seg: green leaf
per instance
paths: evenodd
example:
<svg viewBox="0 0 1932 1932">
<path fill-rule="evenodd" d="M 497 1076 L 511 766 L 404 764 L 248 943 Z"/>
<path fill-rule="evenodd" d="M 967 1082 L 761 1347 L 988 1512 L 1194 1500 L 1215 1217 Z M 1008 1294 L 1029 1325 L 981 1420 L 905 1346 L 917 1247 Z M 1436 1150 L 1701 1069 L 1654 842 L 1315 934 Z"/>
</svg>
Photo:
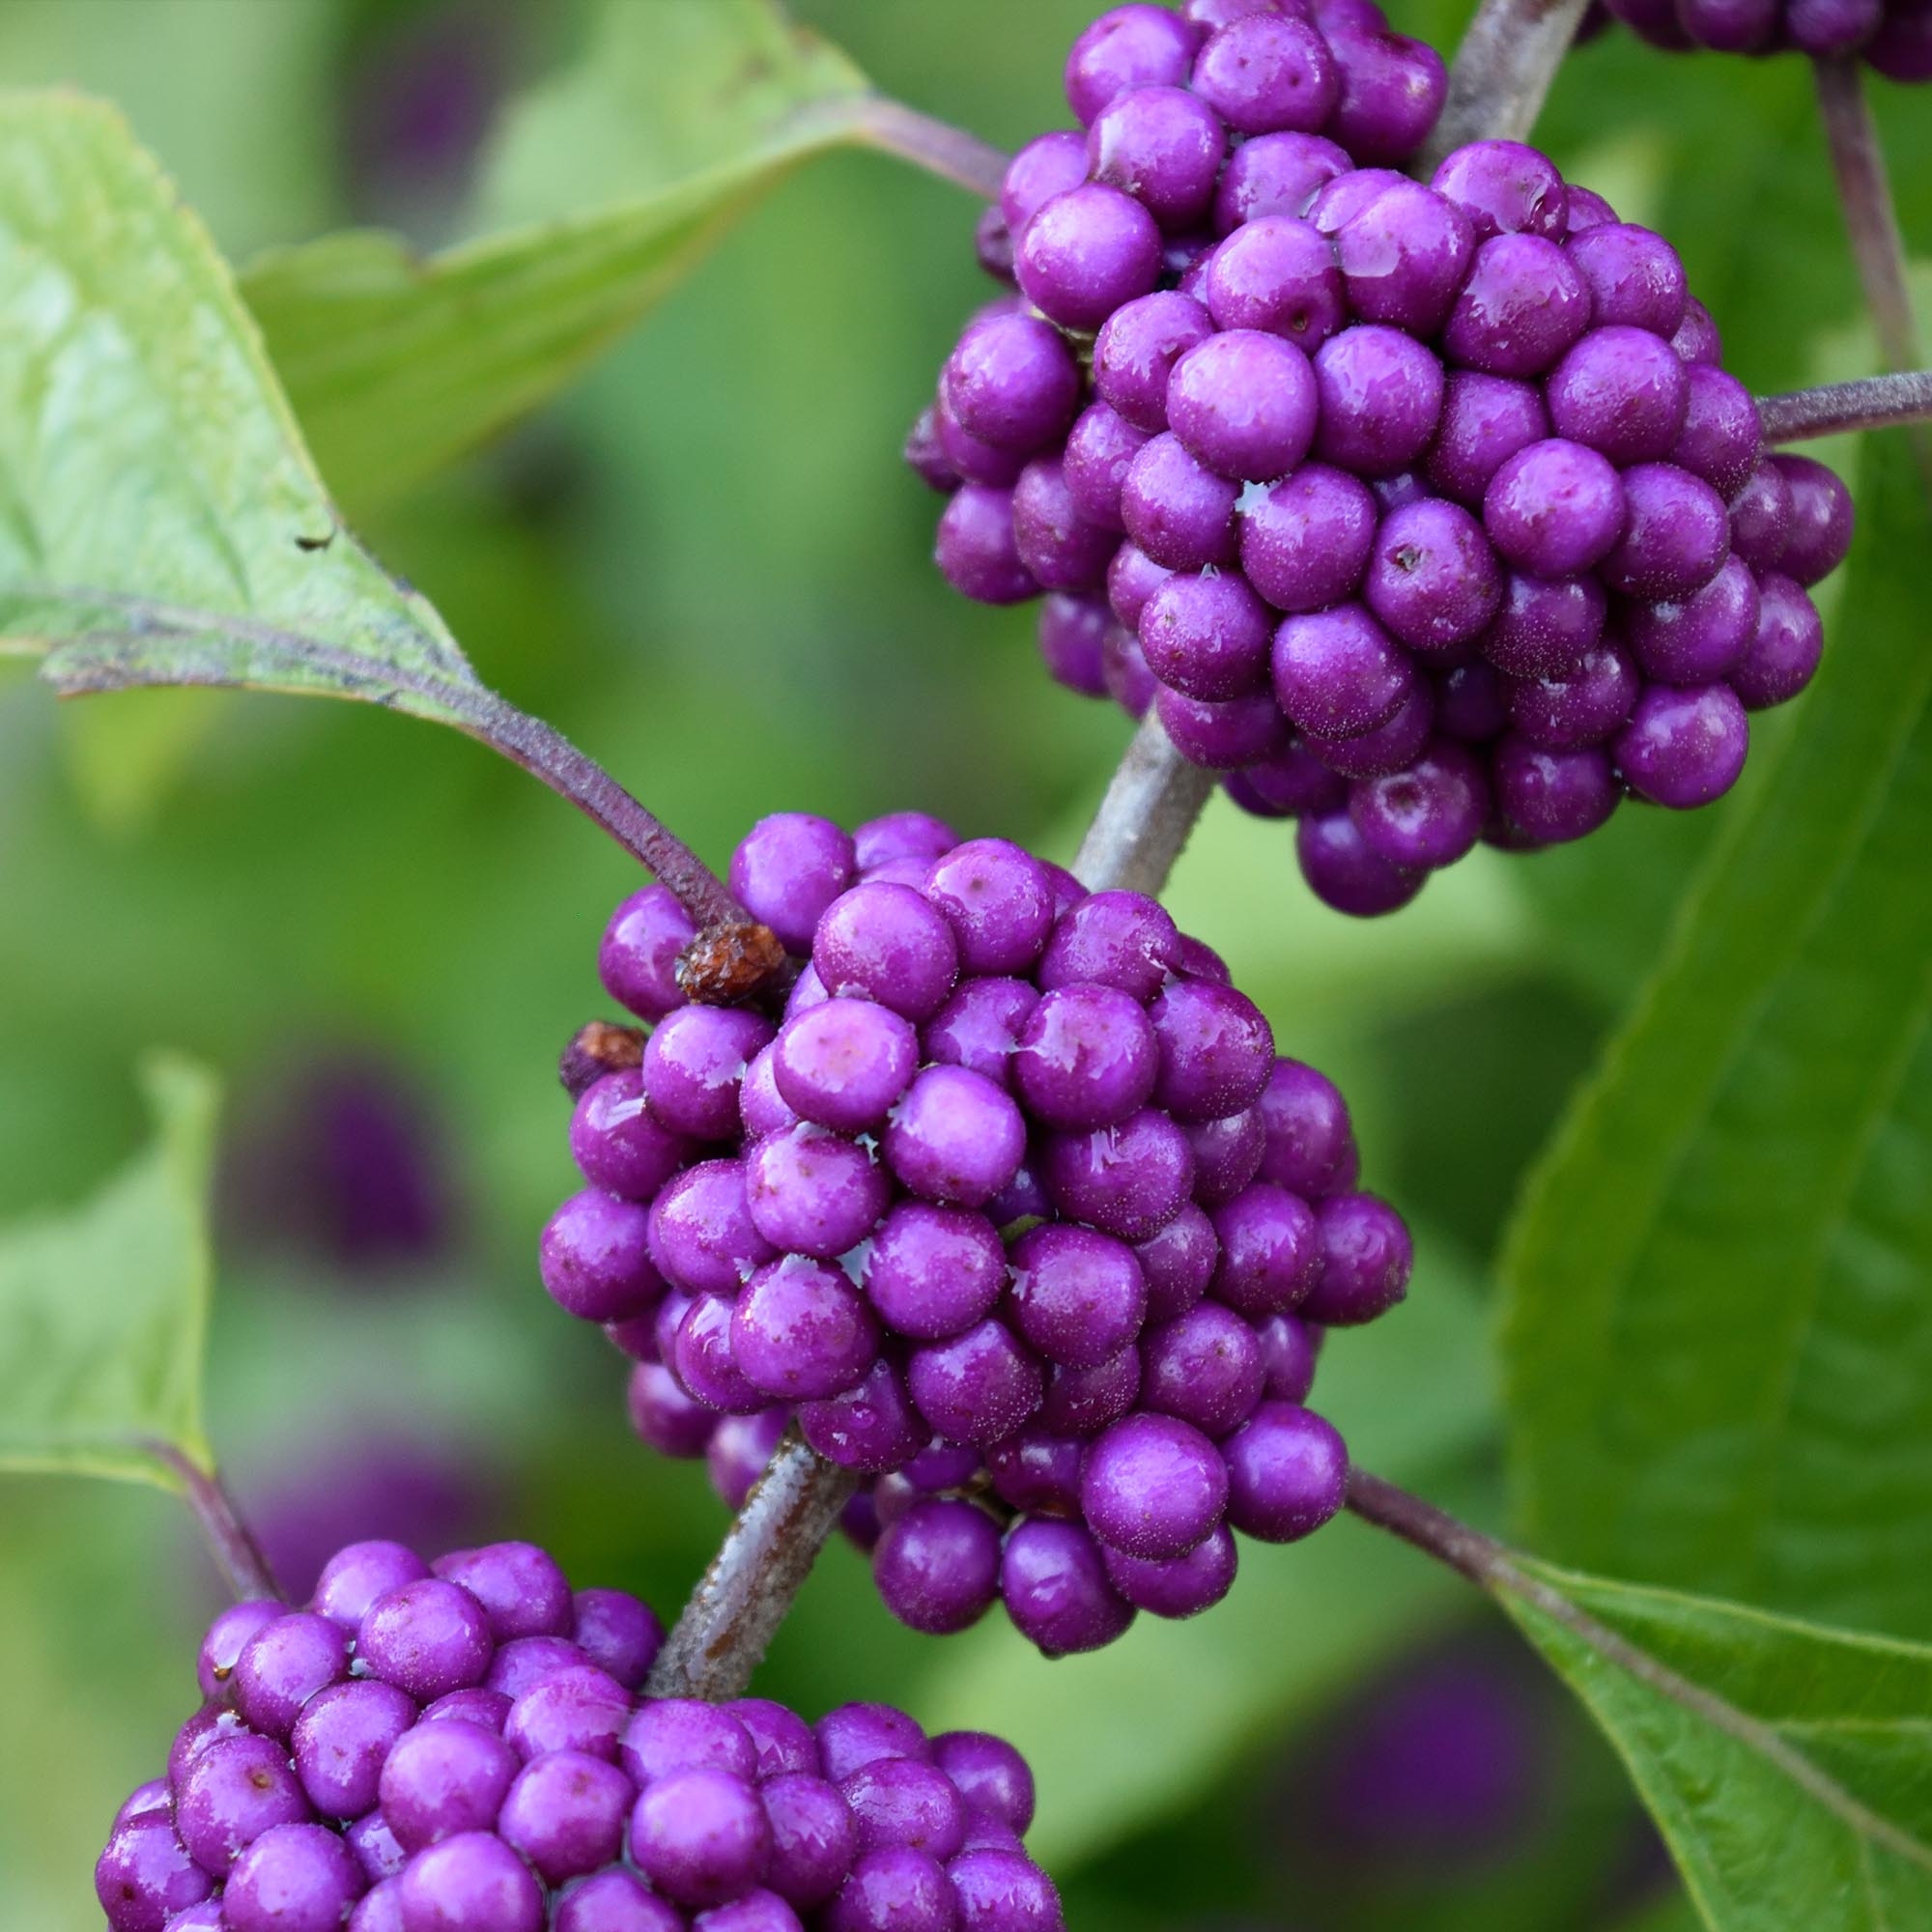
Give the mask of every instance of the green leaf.
<svg viewBox="0 0 1932 1932">
<path fill-rule="evenodd" d="M 136 683 L 243 685 L 363 698 L 461 725 L 474 724 L 483 691 L 431 606 L 386 575 L 344 529 L 303 446 L 247 313 L 205 231 L 112 109 L 69 95 L 0 95 L 0 648 L 47 653 L 43 674 L 69 695 Z"/>
<path fill-rule="evenodd" d="M 213 1466 L 202 1420 L 202 1370 L 211 1291 L 211 1262 L 207 1218 L 218 1094 L 213 1075 L 186 1060 L 157 1055 L 143 1065 L 140 1074 L 156 1131 L 154 1142 L 98 1193 L 76 1208 L 0 1229 L 0 1470 L 71 1472 L 173 1485 L 176 1479 L 159 1451 L 171 1451 L 207 1470 Z"/>
<path fill-rule="evenodd" d="M 604 9 L 584 62 L 519 108 L 496 156 L 484 203 L 490 222 L 519 224 L 424 260 L 390 234 L 352 233 L 268 255 L 245 271 L 243 287 L 326 475 L 355 511 L 396 494 L 545 400 L 639 320 L 791 166 L 816 151 L 864 136 L 874 102 L 864 76 L 833 46 L 789 23 L 769 0 L 621 0 Z"/>
<path fill-rule="evenodd" d="M 1861 535 L 1833 646 L 1780 756 L 1714 856 L 1646 996 L 1578 1102 L 1528 1192 L 1504 1262 L 1513 1454 L 1529 1542 L 1565 1562 L 1916 1636 L 1932 1632 L 1932 902 L 1924 868 L 1932 835 L 1932 663 L 1921 611 L 1926 512 L 1902 439 L 1875 440 Z"/>
<path fill-rule="evenodd" d="M 1932 1649 L 1788 1620 L 1741 1605 L 1598 1579 L 1523 1562 L 1517 1582 L 1499 1579 L 1502 1605 L 1588 1707 L 1619 1751 L 1670 1846 L 1698 1909 L 1713 1932 L 1900 1932 L 1932 1920 Z"/>
<path fill-rule="evenodd" d="M 1303 1545 L 1275 1548 L 1240 1539 L 1240 1576 L 1230 1598 L 1201 1618 L 1177 1625 L 1143 1616 L 1122 1639 L 1094 1655 L 1048 1663 L 1001 1617 L 943 1645 L 914 1708 L 932 1728 L 983 1728 L 1012 1739 L 1030 1759 L 1042 1794 L 1030 1846 L 1049 1868 L 1065 1872 L 1156 1817 L 1179 1809 L 1226 1774 L 1236 1754 L 1324 1698 L 1459 1601 L 1454 1580 L 1418 1563 L 1391 1539 L 1339 1521 Z M 1422 1238 L 1423 1268 L 1408 1302 L 1374 1329 L 1334 1335 L 1324 1348 L 1312 1404 L 1340 1427 L 1359 1460 L 1379 1471 L 1421 1475 L 1464 1458 L 1490 1435 L 1494 1403 L 1484 1316 L 1472 1287 L 1439 1241 Z"/>
</svg>

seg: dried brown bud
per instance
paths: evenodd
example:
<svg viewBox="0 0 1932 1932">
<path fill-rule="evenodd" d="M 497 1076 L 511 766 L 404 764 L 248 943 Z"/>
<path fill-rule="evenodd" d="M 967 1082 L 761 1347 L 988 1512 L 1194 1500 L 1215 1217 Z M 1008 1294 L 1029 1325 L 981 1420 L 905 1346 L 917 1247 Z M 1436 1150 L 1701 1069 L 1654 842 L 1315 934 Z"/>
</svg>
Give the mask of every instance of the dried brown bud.
<svg viewBox="0 0 1932 1932">
<path fill-rule="evenodd" d="M 686 948 L 676 963 L 677 985 L 694 1004 L 724 1006 L 752 1002 L 785 970 L 788 962 L 782 944 L 768 926 L 754 922 L 724 922 L 705 927 Z"/>
<path fill-rule="evenodd" d="M 574 1100 L 598 1079 L 612 1071 L 638 1067 L 641 1062 L 646 1035 L 642 1029 L 595 1019 L 580 1029 L 568 1042 L 558 1061 L 559 1081 Z"/>
</svg>

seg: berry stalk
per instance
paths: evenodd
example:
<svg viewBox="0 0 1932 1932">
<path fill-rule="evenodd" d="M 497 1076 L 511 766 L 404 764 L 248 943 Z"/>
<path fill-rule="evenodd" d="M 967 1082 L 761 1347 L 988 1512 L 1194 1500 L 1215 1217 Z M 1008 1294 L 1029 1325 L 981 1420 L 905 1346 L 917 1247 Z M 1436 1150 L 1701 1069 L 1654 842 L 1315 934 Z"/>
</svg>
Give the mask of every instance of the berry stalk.
<svg viewBox="0 0 1932 1932">
<path fill-rule="evenodd" d="M 1215 774 L 1184 759 L 1171 742 L 1156 714 L 1151 709 L 1124 753 L 1071 867 L 1090 891 L 1127 890 L 1157 895 L 1213 790 Z"/>
<path fill-rule="evenodd" d="M 867 142 L 991 201 L 997 201 L 1009 156 L 978 137 L 892 99 L 881 98 L 868 104 L 860 122 Z"/>
<path fill-rule="evenodd" d="M 171 1444 L 151 1442 L 143 1446 L 176 1477 L 203 1533 L 211 1554 L 227 1586 L 239 1603 L 258 1600 L 284 1601 L 267 1558 L 217 1474 L 204 1469 Z"/>
<path fill-rule="evenodd" d="M 1804 389 L 1760 399 L 1759 415 L 1767 441 L 1783 444 L 1848 432 L 1919 424 L 1932 420 L 1932 370 L 1914 370 Z"/>
<path fill-rule="evenodd" d="M 727 1701 L 743 1694 L 857 1485 L 857 1476 L 820 1458 L 793 1432 L 781 1443 L 659 1655 L 647 1687 L 649 1695 Z"/>
</svg>

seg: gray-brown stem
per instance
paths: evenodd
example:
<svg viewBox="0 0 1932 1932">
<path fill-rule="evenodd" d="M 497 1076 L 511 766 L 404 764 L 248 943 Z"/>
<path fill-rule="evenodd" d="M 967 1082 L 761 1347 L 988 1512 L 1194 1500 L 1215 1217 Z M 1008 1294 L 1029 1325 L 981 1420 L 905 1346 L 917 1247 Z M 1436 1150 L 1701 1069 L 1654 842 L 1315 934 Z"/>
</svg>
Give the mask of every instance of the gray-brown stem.
<svg viewBox="0 0 1932 1932">
<path fill-rule="evenodd" d="M 1468 142 L 1489 139 L 1524 139 L 1529 134 L 1586 10 L 1588 0 L 1485 0 L 1469 26 L 1451 70 L 1445 111 L 1417 163 L 1419 172 L 1433 168 L 1444 156 Z"/>
<path fill-rule="evenodd" d="M 1854 431 L 1920 424 L 1932 419 L 1932 371 L 1918 370 L 1814 387 L 1761 399 L 1758 408 L 1766 440 L 1772 443 L 1787 443 Z"/>
<path fill-rule="evenodd" d="M 205 1470 L 172 1444 L 153 1440 L 142 1446 L 175 1474 L 224 1581 L 238 1602 L 264 1600 L 282 1601 L 282 1594 L 261 1547 L 242 1519 L 217 1473 Z"/>
<path fill-rule="evenodd" d="M 1072 865 L 1075 875 L 1092 891 L 1118 889 L 1158 895 L 1214 787 L 1214 776 L 1182 758 L 1151 709 L 1126 749 Z"/>
</svg>

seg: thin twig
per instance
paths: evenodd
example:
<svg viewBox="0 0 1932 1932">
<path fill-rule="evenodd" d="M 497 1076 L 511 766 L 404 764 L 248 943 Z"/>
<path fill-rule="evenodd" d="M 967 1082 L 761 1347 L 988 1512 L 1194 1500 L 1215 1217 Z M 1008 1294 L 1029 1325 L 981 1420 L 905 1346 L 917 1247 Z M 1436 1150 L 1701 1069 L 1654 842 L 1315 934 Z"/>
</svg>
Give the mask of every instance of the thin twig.
<svg viewBox="0 0 1932 1932">
<path fill-rule="evenodd" d="M 1124 889 L 1157 895 L 1214 788 L 1214 775 L 1186 761 L 1174 746 L 1151 709 L 1125 752 L 1076 856 L 1072 870 L 1090 890 Z"/>
<path fill-rule="evenodd" d="M 906 159 L 990 201 L 997 199 L 1009 156 L 969 133 L 889 98 L 879 97 L 867 104 L 856 122 L 862 137 L 870 144 Z"/>
<path fill-rule="evenodd" d="M 225 1583 L 238 1601 L 284 1599 L 263 1551 L 216 1472 L 205 1470 L 174 1445 L 152 1439 L 141 1446 L 176 1475 Z"/>
<path fill-rule="evenodd" d="M 822 1459 L 793 1433 L 781 1444 L 661 1652 L 646 1688 L 650 1695 L 727 1700 L 742 1695 L 858 1484 L 855 1475 Z"/>
<path fill-rule="evenodd" d="M 1853 251 L 1886 367 L 1894 371 L 1911 370 L 1922 360 L 1905 267 L 1906 257 L 1876 126 L 1863 88 L 1863 65 L 1854 56 L 1814 63 L 1820 109 Z"/>
<path fill-rule="evenodd" d="M 1766 440 L 1773 443 L 1787 443 L 1854 431 L 1918 424 L 1932 419 L 1932 371 L 1918 370 L 1814 387 L 1760 399 L 1759 412 Z"/>
<path fill-rule="evenodd" d="M 1524 139 L 1529 133 L 1587 9 L 1588 0 L 1484 0 L 1464 36 L 1452 68 L 1444 112 L 1417 162 L 1418 171 L 1430 169 L 1446 155 L 1468 142 L 1487 139 Z"/>
<path fill-rule="evenodd" d="M 1925 1846 L 1875 1812 L 1788 1743 L 1776 1729 L 1676 1671 L 1595 1617 L 1555 1587 L 1524 1568 L 1511 1549 L 1399 1487 L 1360 1469 L 1350 1470 L 1346 1506 L 1362 1520 L 1386 1530 L 1451 1568 L 1499 1599 L 1514 1598 L 1570 1632 L 1598 1655 L 1650 1690 L 1762 1756 L 1804 1792 L 1853 1827 L 1917 1865 L 1932 1868 L 1932 1858 Z"/>
</svg>

